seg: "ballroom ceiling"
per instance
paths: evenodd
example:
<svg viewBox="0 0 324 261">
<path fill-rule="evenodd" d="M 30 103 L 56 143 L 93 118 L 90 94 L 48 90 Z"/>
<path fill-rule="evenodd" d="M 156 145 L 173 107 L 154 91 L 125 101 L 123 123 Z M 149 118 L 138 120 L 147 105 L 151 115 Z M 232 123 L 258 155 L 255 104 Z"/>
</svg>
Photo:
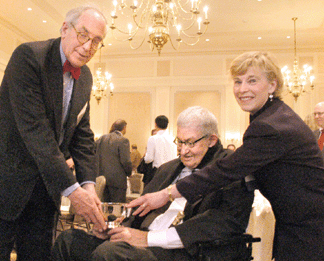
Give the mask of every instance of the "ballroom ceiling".
<svg viewBox="0 0 324 261">
<path fill-rule="evenodd" d="M 206 34 L 197 45 L 188 47 L 182 44 L 179 52 L 174 51 L 169 43 L 164 47 L 161 54 L 180 55 L 192 53 L 228 53 L 253 49 L 266 50 L 293 50 L 293 24 L 292 17 L 298 17 L 297 24 L 297 50 L 311 51 L 316 50 L 324 50 L 324 0 L 318 0 L 305 1 L 297 0 L 202 0 L 203 5 L 209 5 L 209 15 L 210 25 Z M 4 25 L 29 40 L 40 40 L 59 36 L 59 30 L 65 15 L 68 10 L 81 4 L 90 2 L 85 0 L 18 0 L 12 1 L 0 0 L 1 7 L 0 12 L 0 24 Z M 131 50 L 126 43 L 121 43 L 112 39 L 109 32 L 105 40 L 106 46 L 103 50 L 103 55 L 113 56 L 133 54 L 155 56 L 156 52 L 151 52 L 147 43 L 137 50 Z M 112 0 L 93 0 L 108 16 L 112 7 Z M 33 9 L 28 12 L 28 8 Z M 204 41 L 208 38 L 209 42 Z"/>
</svg>

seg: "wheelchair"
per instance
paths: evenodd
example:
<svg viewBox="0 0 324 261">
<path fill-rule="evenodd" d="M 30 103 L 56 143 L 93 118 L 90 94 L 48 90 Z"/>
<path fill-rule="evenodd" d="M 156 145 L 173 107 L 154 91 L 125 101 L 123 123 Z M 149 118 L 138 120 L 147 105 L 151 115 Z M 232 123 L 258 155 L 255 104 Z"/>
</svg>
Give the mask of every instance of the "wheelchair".
<svg viewBox="0 0 324 261">
<path fill-rule="evenodd" d="M 204 242 L 199 244 L 198 256 L 197 261 L 248 261 L 253 260 L 252 251 L 252 243 L 259 242 L 262 240 L 258 237 L 254 237 L 249 234 L 244 234 L 239 236 L 238 236 L 224 240 L 225 239 L 208 242 Z"/>
</svg>

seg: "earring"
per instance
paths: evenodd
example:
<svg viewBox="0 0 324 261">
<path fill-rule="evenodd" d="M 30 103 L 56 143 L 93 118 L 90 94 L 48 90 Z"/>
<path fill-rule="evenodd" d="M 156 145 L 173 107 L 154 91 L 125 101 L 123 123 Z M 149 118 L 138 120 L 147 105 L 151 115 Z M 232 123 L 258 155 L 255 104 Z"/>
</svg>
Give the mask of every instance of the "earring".
<svg viewBox="0 0 324 261">
<path fill-rule="evenodd" d="M 271 94 L 273 93 L 269 94 L 269 97 L 270 101 L 273 101 L 273 94 Z"/>
</svg>

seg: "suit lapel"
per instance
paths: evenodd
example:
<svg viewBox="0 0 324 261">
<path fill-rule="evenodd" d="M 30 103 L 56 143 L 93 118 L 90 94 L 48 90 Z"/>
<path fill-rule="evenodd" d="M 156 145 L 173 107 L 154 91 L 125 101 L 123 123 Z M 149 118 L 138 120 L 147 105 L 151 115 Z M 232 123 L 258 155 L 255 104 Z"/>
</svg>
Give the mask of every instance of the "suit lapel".
<svg viewBox="0 0 324 261">
<path fill-rule="evenodd" d="M 66 129 L 67 131 L 65 136 L 64 139 L 68 138 L 74 131 L 75 128 L 86 111 L 88 106 L 89 96 L 91 92 L 91 86 L 89 90 L 89 84 L 87 80 L 87 77 L 91 79 L 91 75 L 89 76 L 84 68 L 87 66 L 83 66 L 82 68 L 81 66 L 81 74 L 79 79 L 74 81 L 72 97 L 71 96 L 70 107 L 71 105 L 69 112 L 66 124 Z M 82 115 L 78 114 L 82 113 Z"/>
<path fill-rule="evenodd" d="M 53 45 L 52 50 L 48 54 L 47 59 L 45 63 L 45 73 L 47 77 L 47 83 L 50 89 L 52 103 L 54 114 L 55 130 L 56 140 L 58 141 L 60 136 L 62 120 L 63 96 L 63 80 L 62 65 L 59 48 L 60 44 L 60 38 L 58 38 Z"/>
<path fill-rule="evenodd" d="M 179 164 L 176 165 L 174 169 L 170 169 L 169 173 L 170 173 L 163 182 L 160 187 L 159 190 L 161 190 L 169 186 L 175 179 L 180 173 L 184 167 L 184 166 L 179 160 Z"/>
</svg>

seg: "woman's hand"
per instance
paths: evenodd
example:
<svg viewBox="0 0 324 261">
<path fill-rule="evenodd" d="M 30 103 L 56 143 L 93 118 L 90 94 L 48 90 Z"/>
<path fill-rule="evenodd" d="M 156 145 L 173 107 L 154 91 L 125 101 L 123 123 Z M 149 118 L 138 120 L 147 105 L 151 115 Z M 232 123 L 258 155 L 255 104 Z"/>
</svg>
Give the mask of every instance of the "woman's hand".
<svg viewBox="0 0 324 261">
<path fill-rule="evenodd" d="M 168 192 L 166 188 L 162 190 L 154 193 L 149 193 L 142 196 L 132 201 L 128 204 L 127 203 L 126 207 L 133 208 L 139 205 L 138 209 L 132 214 L 135 215 L 143 216 L 145 215 L 150 211 L 154 209 L 156 209 L 163 206 L 168 202 L 169 198 Z"/>
</svg>

